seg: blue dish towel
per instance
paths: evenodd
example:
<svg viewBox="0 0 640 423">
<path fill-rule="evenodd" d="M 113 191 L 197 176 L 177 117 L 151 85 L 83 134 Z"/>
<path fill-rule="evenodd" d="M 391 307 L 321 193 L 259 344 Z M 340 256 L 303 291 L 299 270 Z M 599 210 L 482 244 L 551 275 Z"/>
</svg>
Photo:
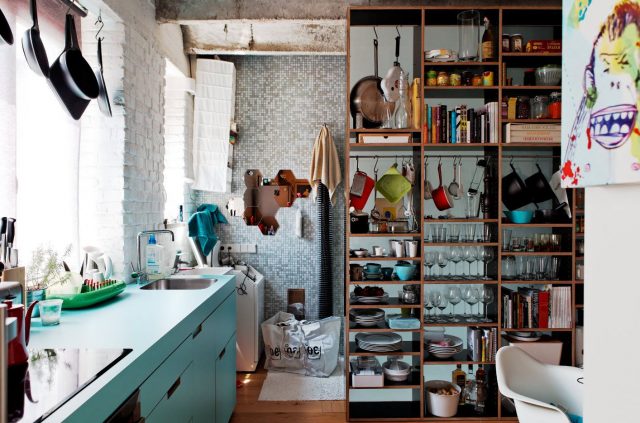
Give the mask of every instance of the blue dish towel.
<svg viewBox="0 0 640 423">
<path fill-rule="evenodd" d="M 219 239 L 214 230 L 214 226 L 219 223 L 229 223 L 224 216 L 217 205 L 211 204 L 202 204 L 197 208 L 197 212 L 191 216 L 188 223 L 189 237 L 196 237 L 205 256 L 209 254 Z"/>
</svg>

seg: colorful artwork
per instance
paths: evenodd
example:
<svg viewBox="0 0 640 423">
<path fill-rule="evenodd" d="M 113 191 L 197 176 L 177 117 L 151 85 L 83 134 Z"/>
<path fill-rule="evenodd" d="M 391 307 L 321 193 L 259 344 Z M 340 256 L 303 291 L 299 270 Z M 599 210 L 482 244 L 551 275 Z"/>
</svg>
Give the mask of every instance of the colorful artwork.
<svg viewBox="0 0 640 423">
<path fill-rule="evenodd" d="M 563 36 L 562 181 L 564 187 L 588 186 L 621 183 L 640 182 L 640 123 L 638 113 L 640 102 L 638 95 L 640 87 L 640 0 L 564 0 L 565 25 Z"/>
</svg>

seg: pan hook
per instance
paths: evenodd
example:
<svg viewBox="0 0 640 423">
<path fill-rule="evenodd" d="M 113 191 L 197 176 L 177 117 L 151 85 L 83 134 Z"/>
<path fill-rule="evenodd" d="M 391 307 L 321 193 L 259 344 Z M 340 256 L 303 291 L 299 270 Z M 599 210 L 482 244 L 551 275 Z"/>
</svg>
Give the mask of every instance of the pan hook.
<svg viewBox="0 0 640 423">
<path fill-rule="evenodd" d="M 398 26 L 395 27 L 398 37 L 401 37 L 398 27 Z"/>
<path fill-rule="evenodd" d="M 359 157 L 356 156 L 356 171 L 358 172 L 360 171 L 359 166 Z"/>
<path fill-rule="evenodd" d="M 101 9 L 99 12 L 99 15 L 94 25 L 100 25 L 100 26 L 95 36 L 95 38 L 97 41 L 101 41 L 105 39 L 104 38 L 99 36 L 102 31 L 104 27 L 104 23 L 101 16 Z"/>
<path fill-rule="evenodd" d="M 374 170 L 374 174 L 375 172 L 377 175 L 378 169 L 378 164 L 379 158 L 376 154 L 375 159 Z"/>
<path fill-rule="evenodd" d="M 375 37 L 376 43 L 378 40 L 378 36 L 377 31 L 375 26 L 374 25 L 373 29 Z"/>
</svg>

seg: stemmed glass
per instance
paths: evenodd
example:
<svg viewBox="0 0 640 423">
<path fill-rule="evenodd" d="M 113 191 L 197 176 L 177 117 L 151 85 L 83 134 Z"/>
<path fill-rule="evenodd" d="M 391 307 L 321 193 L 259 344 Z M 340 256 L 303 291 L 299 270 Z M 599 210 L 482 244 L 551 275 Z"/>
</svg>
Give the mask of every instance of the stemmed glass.
<svg viewBox="0 0 640 423">
<path fill-rule="evenodd" d="M 447 278 L 443 273 L 444 269 L 447 265 L 449 260 L 446 252 L 442 251 L 438 253 L 437 262 L 437 263 L 440 268 L 440 279 L 447 279 Z"/>
<path fill-rule="evenodd" d="M 438 291 L 432 291 L 429 295 L 429 299 L 431 303 L 434 308 L 438 308 L 442 300 L 442 294 Z M 436 311 L 436 313 L 432 321 L 437 322 L 441 321 L 440 320 Z"/>
<path fill-rule="evenodd" d="M 492 247 L 485 247 L 483 252 L 484 266 L 485 268 L 483 280 L 489 280 L 493 279 L 488 276 L 488 266 L 495 258 L 495 253 Z"/>
<path fill-rule="evenodd" d="M 473 305 L 477 304 L 479 300 L 479 293 L 477 287 L 469 286 L 464 289 L 463 294 L 463 298 L 465 302 L 469 305 L 470 309 L 470 313 L 467 319 L 468 322 L 478 322 L 478 320 L 474 317 L 472 309 Z"/>
<path fill-rule="evenodd" d="M 455 306 L 462 301 L 460 288 L 456 286 L 450 286 L 447 290 L 447 296 L 448 300 L 452 307 L 452 310 L 450 314 L 450 321 L 455 323 L 461 321 L 455 315 Z"/>
<path fill-rule="evenodd" d="M 480 300 L 483 304 L 485 313 L 484 312 L 484 317 L 479 320 L 485 322 L 491 322 L 491 319 L 488 319 L 488 305 L 492 303 L 495 299 L 493 290 L 488 286 L 484 286 L 481 293 Z"/>
<path fill-rule="evenodd" d="M 447 322 L 447 318 L 442 316 L 444 311 L 447 307 L 449 302 L 446 295 L 440 294 L 440 301 L 437 307 L 440 311 L 440 317 L 439 322 Z"/>
<path fill-rule="evenodd" d="M 468 247 L 464 247 L 463 258 L 468 264 L 469 268 L 469 270 L 466 279 L 474 279 L 471 275 L 471 263 L 476 261 L 477 256 L 476 258 L 477 251 L 475 247 L 467 246 Z"/>
<path fill-rule="evenodd" d="M 431 317 L 431 311 L 434 307 L 434 306 L 431 301 L 431 297 L 429 294 L 425 299 L 425 308 L 427 311 L 427 315 L 425 319 L 426 324 L 427 323 L 431 322 L 432 318 Z"/>
<path fill-rule="evenodd" d="M 435 265 L 436 261 L 436 256 L 435 252 L 429 252 L 425 253 L 425 267 L 426 265 L 429 271 L 426 277 L 427 280 L 432 279 L 436 279 L 432 276 L 432 272 L 431 270 L 434 265 Z"/>
<path fill-rule="evenodd" d="M 450 247 L 449 251 L 448 252 L 448 260 L 454 263 L 454 275 L 452 276 L 450 271 L 449 275 L 449 279 L 457 279 L 459 278 L 457 270 L 457 265 L 461 260 L 462 262 L 462 251 L 460 247 Z"/>
</svg>

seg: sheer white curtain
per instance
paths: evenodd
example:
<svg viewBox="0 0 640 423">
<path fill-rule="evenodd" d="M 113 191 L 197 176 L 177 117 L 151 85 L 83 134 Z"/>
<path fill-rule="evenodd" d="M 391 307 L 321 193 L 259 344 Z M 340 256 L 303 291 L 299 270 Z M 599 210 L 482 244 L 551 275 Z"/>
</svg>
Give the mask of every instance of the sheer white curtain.
<svg viewBox="0 0 640 423">
<path fill-rule="evenodd" d="M 21 9 L 14 12 L 15 31 L 16 43 L 10 47 L 2 47 L 13 51 L 14 59 L 0 66 L 0 72 L 14 74 L 13 78 L 0 78 L 0 106 L 12 111 L 10 118 L 0 119 L 0 133 L 10 133 L 9 137 L 0 136 L 0 151 L 9 154 L 8 162 L 15 163 L 15 167 L 10 166 L 2 172 L 3 181 L 0 185 L 0 215 L 16 216 L 16 238 L 14 244 L 18 249 L 21 263 L 28 264 L 33 250 L 41 245 L 50 246 L 61 252 L 70 244 L 74 246 L 71 261 L 74 265 L 77 259 L 78 227 L 78 158 L 80 134 L 80 124 L 68 116 L 52 92 L 46 80 L 32 72 L 25 61 L 20 43 L 20 37 L 31 24 L 28 11 Z M 54 61 L 63 49 L 64 43 L 63 21 L 64 15 L 50 10 L 44 10 L 39 17 L 42 36 L 50 62 Z M 7 0 L 0 0 L 0 6 L 7 4 Z"/>
</svg>

